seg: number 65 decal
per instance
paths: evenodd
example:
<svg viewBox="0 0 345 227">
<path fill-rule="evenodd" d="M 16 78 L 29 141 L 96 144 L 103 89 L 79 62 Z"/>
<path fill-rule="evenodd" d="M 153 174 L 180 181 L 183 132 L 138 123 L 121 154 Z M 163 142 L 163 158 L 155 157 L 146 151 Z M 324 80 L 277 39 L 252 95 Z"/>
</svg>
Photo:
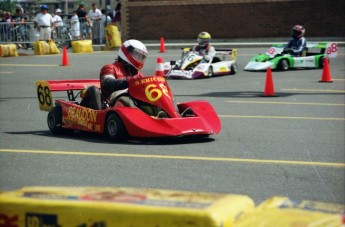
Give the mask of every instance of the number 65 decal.
<svg viewBox="0 0 345 227">
<path fill-rule="evenodd" d="M 39 106 L 40 110 L 48 111 L 52 109 L 53 107 L 53 101 L 51 92 L 49 84 L 47 81 L 37 81 L 36 84 L 37 98 L 38 96 Z"/>
</svg>

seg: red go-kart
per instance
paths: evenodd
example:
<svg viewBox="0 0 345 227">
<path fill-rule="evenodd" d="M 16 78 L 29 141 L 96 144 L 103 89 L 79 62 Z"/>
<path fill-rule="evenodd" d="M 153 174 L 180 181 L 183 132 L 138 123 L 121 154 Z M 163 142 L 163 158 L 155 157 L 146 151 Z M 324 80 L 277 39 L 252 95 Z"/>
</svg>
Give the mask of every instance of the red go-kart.
<svg viewBox="0 0 345 227">
<path fill-rule="evenodd" d="M 53 134 L 58 134 L 66 131 L 77 130 L 106 134 L 111 140 L 116 141 L 126 140 L 129 137 L 143 138 L 162 137 L 176 137 L 200 135 L 201 136 L 207 136 L 220 133 L 221 129 L 221 122 L 213 107 L 207 101 L 194 101 L 176 104 L 172 93 L 165 78 L 160 76 L 150 76 L 142 78 L 129 80 L 128 94 L 133 99 L 159 108 L 167 114 L 166 118 L 157 118 L 146 113 L 138 107 L 123 106 L 105 107 L 98 110 L 82 106 L 78 100 L 81 99 L 81 91 L 90 86 L 95 86 L 100 87 L 100 80 L 57 80 L 37 81 L 36 86 L 40 109 L 45 111 L 49 111 L 47 119 L 48 127 Z M 68 96 L 68 100 L 57 99 L 53 102 L 52 92 L 60 92 L 67 91 Z M 192 115 L 185 115 L 181 114 L 187 109 L 192 109 Z M 74 92 L 78 92 L 75 96 Z"/>
</svg>

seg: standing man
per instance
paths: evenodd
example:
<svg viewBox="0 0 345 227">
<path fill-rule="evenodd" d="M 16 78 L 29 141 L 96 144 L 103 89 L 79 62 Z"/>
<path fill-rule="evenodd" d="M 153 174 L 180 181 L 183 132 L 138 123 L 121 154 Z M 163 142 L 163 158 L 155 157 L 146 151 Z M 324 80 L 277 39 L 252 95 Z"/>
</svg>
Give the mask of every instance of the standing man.
<svg viewBox="0 0 345 227">
<path fill-rule="evenodd" d="M 51 40 L 51 34 L 54 27 L 54 23 L 53 18 L 48 12 L 48 8 L 49 9 L 47 5 L 43 4 L 41 7 L 41 13 L 40 13 L 34 18 L 35 27 L 40 34 L 40 40 L 44 40 L 48 42 Z"/>
<path fill-rule="evenodd" d="M 80 4 L 76 12 L 79 19 L 80 25 L 80 35 L 82 39 L 86 37 L 84 37 L 84 29 L 86 33 L 87 38 L 90 38 L 90 23 L 87 17 L 87 12 L 86 12 L 84 4 Z"/>
<path fill-rule="evenodd" d="M 92 40 L 94 44 L 99 44 L 100 42 L 100 22 L 102 15 L 101 11 L 97 8 L 95 3 L 92 4 L 92 8 L 89 12 L 87 16 L 89 18 L 91 26 L 92 36 Z"/>
</svg>

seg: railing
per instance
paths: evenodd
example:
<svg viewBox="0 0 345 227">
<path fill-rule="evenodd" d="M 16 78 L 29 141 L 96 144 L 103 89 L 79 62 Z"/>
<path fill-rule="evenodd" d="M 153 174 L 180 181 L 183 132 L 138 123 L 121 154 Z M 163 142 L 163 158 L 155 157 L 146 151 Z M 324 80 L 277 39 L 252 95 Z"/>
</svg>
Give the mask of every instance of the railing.
<svg viewBox="0 0 345 227">
<path fill-rule="evenodd" d="M 93 44 L 105 44 L 105 32 L 104 25 L 102 25 L 100 20 L 92 22 L 93 25 L 90 27 L 88 23 L 84 22 L 83 21 L 79 22 L 79 26 L 71 20 L 64 20 L 63 25 L 59 27 L 55 26 L 52 32 L 52 38 L 58 46 L 66 46 L 70 44 L 72 40 L 85 39 L 92 39 Z M 9 43 L 14 43 L 21 47 L 28 47 L 33 46 L 34 42 L 40 39 L 39 33 L 34 26 L 34 22 L 0 22 L 0 43 L 4 44 Z M 79 34 L 76 32 L 79 28 Z"/>
</svg>

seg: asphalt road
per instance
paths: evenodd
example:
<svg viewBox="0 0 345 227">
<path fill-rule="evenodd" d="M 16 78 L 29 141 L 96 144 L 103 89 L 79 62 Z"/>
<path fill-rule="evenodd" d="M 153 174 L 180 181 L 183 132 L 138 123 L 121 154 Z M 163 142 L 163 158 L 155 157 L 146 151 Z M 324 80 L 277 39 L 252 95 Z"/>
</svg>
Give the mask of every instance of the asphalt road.
<svg viewBox="0 0 345 227">
<path fill-rule="evenodd" d="M 81 133 L 58 137 L 52 135 L 48 129 L 46 121 L 47 113 L 39 111 L 35 87 L 35 80 L 97 78 L 102 65 L 112 62 L 116 55 L 114 51 L 85 54 L 68 54 L 70 66 L 60 67 L 62 56 L 20 56 L 16 58 L 0 58 L 0 190 L 11 190 L 26 186 L 104 186 L 171 189 L 179 190 L 244 194 L 248 195 L 258 203 L 273 196 L 287 196 L 293 199 L 302 199 L 345 204 L 345 151 L 344 147 L 345 117 L 345 64 L 344 47 L 341 47 L 337 58 L 331 60 L 330 64 L 333 83 L 319 83 L 322 73 L 321 69 L 301 70 L 290 70 L 286 72 L 273 72 L 275 93 L 279 96 L 274 98 L 262 97 L 264 89 L 266 72 L 248 72 L 242 71 L 245 65 L 254 54 L 265 52 L 267 48 L 244 48 L 239 49 L 237 62 L 240 69 L 236 75 L 208 79 L 188 81 L 168 80 L 169 84 L 179 102 L 202 99 L 210 102 L 215 108 L 222 122 L 222 130 L 220 134 L 204 140 L 134 141 L 119 144 L 113 143 L 98 135 Z M 147 75 L 153 74 L 157 57 L 161 56 L 166 61 L 179 59 L 181 52 L 177 49 L 169 49 L 164 53 L 159 53 L 157 49 L 152 49 L 143 72 Z M 56 97 L 65 97 L 65 93 L 58 93 Z"/>
</svg>

